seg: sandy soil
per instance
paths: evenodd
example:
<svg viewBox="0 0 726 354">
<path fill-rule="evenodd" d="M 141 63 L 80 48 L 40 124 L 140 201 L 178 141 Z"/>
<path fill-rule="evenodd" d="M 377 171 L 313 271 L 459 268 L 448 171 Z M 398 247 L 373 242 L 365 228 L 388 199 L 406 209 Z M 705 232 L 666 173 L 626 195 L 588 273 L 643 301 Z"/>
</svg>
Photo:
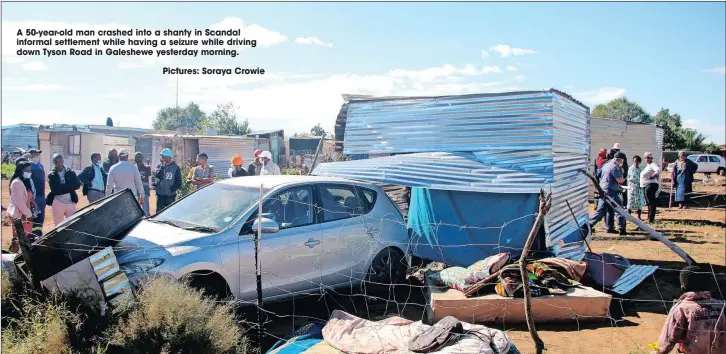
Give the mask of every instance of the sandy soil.
<svg viewBox="0 0 726 354">
<path fill-rule="evenodd" d="M 547 346 L 547 353 L 649 353 L 648 344 L 656 340 L 664 323 L 669 305 L 678 295 L 678 270 L 684 267 L 685 263 L 662 243 L 649 240 L 643 232 L 634 231 L 634 226 L 628 225 L 631 236 L 623 237 L 604 234 L 603 225 L 598 225 L 592 246 L 594 251 L 621 254 L 637 264 L 654 264 L 660 266 L 659 270 L 638 289 L 623 299 L 613 299 L 611 310 L 620 309 L 624 314 L 614 312 L 611 319 L 603 321 L 572 323 L 561 325 L 538 325 L 538 331 Z M 726 274 L 726 210 L 722 203 L 712 203 L 710 208 L 701 207 L 684 210 L 660 208 L 654 227 L 682 248 L 698 261 L 712 264 L 717 274 Z M 282 305 L 268 307 L 269 312 L 294 316 L 300 319 L 290 323 L 290 327 L 283 325 L 276 326 L 277 335 L 285 335 L 305 321 L 301 317 L 306 311 L 313 311 L 307 315 L 317 318 L 325 318 L 325 313 L 335 307 L 342 307 L 362 316 L 360 302 L 356 309 L 343 305 L 343 301 L 361 297 L 324 295 L 305 300 L 307 305 L 296 304 L 294 308 L 286 308 Z M 405 299 L 410 304 L 404 308 L 402 299 L 398 304 L 379 309 L 382 314 L 395 314 L 403 312 L 406 317 L 420 320 L 421 306 L 415 303 L 420 296 L 414 294 Z M 534 346 L 525 326 L 503 328 L 523 353 L 534 353 Z M 722 200 L 726 194 L 726 188 L 719 182 L 712 184 L 695 183 L 695 191 L 706 195 L 703 199 L 714 198 Z M 6 248 L 11 238 L 10 226 L 2 226 L 2 247 Z M 2 181 L 2 206 L 8 207 L 7 181 Z M 52 229 L 52 211 L 48 209 L 44 228 L 46 232 Z M 155 198 L 152 194 L 151 201 L 152 213 L 155 208 Z M 78 208 L 88 205 L 83 197 Z M 723 276 L 720 280 L 722 289 L 726 289 Z"/>
</svg>

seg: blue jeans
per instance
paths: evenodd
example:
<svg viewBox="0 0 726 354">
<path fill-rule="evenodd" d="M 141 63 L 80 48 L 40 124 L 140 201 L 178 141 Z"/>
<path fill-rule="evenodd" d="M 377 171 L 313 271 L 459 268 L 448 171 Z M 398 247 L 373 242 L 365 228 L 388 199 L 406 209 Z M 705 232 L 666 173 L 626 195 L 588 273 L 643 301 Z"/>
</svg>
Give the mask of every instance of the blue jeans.
<svg viewBox="0 0 726 354">
<path fill-rule="evenodd" d="M 37 217 L 33 223 L 33 230 L 32 234 L 37 237 L 42 236 L 42 231 L 45 218 L 45 214 L 46 200 L 44 196 L 42 197 L 36 197 L 35 200 L 39 208 L 39 212 Z"/>
<path fill-rule="evenodd" d="M 148 186 L 143 186 L 144 190 L 144 196 L 143 209 L 146 216 L 149 216 L 150 214 L 149 205 L 150 187 Z"/>
<path fill-rule="evenodd" d="M 626 218 L 614 211 L 604 199 L 598 199 L 597 208 L 596 206 L 595 214 L 591 217 L 589 222 L 590 228 L 594 227 L 603 217 L 605 217 L 608 230 L 614 230 L 614 217 L 617 213 L 618 222 L 620 229 L 624 230 L 626 227 Z M 606 194 L 620 206 L 622 207 L 622 203 L 619 191 L 607 190 Z"/>
</svg>

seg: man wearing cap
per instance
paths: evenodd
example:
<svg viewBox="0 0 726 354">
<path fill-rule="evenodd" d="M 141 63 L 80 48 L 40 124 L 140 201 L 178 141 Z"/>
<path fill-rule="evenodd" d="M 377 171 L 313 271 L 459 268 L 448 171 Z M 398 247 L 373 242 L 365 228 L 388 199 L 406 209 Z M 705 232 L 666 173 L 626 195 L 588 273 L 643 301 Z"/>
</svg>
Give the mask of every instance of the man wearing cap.
<svg viewBox="0 0 726 354">
<path fill-rule="evenodd" d="M 229 170 L 228 173 L 228 177 L 230 178 L 248 176 L 248 175 L 247 171 L 243 168 L 243 158 L 239 155 L 235 155 L 232 159 L 232 166 Z"/>
<path fill-rule="evenodd" d="M 622 202 L 620 196 L 620 186 L 624 181 L 624 176 L 621 170 L 625 157 L 624 153 L 619 152 L 615 154 L 614 159 L 609 161 L 603 165 L 602 172 L 602 177 L 599 184 L 609 197 L 622 207 Z M 614 220 L 613 216 L 617 215 L 621 235 L 626 235 L 626 222 L 624 216 L 616 213 L 605 200 L 603 197 L 598 200 L 596 211 L 594 215 L 590 218 L 589 225 L 591 229 L 605 216 L 608 233 L 617 233 L 614 228 Z"/>
<path fill-rule="evenodd" d="M 214 170 L 214 166 L 208 164 L 208 155 L 205 153 L 199 153 L 197 156 L 197 166 L 192 169 L 188 177 L 188 182 L 192 184 L 196 190 L 214 182 L 214 178 L 215 174 Z"/>
<path fill-rule="evenodd" d="M 140 152 L 136 152 L 134 158 L 135 163 L 138 170 L 141 178 L 144 191 L 143 210 L 148 217 L 150 214 L 149 204 L 150 188 L 151 170 L 150 166 L 144 164 L 143 159 L 143 154 Z"/>
<path fill-rule="evenodd" d="M 177 190 L 182 186 L 182 178 L 181 169 L 173 160 L 173 153 L 170 149 L 166 148 L 161 151 L 161 162 L 157 169 L 156 175 L 157 181 L 154 187 L 156 191 L 157 203 L 156 213 L 160 212 L 171 204 L 176 200 Z"/>
<path fill-rule="evenodd" d="M 89 203 L 92 203 L 103 198 L 105 196 L 105 192 L 107 181 L 107 175 L 102 166 L 101 153 L 91 153 L 91 165 L 85 167 L 78 177 L 83 184 L 82 194 L 88 197 L 87 198 Z"/>
<path fill-rule="evenodd" d="M 47 204 L 52 206 L 53 219 L 56 226 L 76 211 L 76 204 L 79 202 L 76 190 L 81 187 L 81 183 L 77 176 L 73 170 L 64 166 L 64 160 L 63 156 L 59 154 L 55 154 L 52 159 L 54 166 L 48 176 L 48 182 L 50 189 L 47 199 Z"/>
<path fill-rule="evenodd" d="M 126 149 L 122 149 L 118 151 L 118 156 L 119 162 L 112 166 L 108 173 L 105 195 L 109 196 L 116 192 L 126 189 L 130 189 L 138 200 L 138 201 L 142 206 L 144 202 L 144 190 L 140 174 L 136 166 L 128 162 L 129 155 Z"/>
<path fill-rule="evenodd" d="M 31 162 L 31 174 L 32 172 L 31 180 L 35 189 L 35 201 L 38 206 L 39 210 L 38 216 L 35 218 L 34 223 L 33 233 L 36 237 L 42 235 L 42 228 L 45 218 L 46 196 L 45 192 L 46 182 L 46 174 L 43 166 L 40 161 L 41 150 L 35 149 L 31 149 L 26 152 L 29 156 L 29 162 Z"/>
<path fill-rule="evenodd" d="M 614 152 L 613 156 L 614 155 L 618 153 L 622 153 L 624 161 L 622 165 L 622 167 L 621 171 L 624 176 L 627 176 L 629 166 L 628 165 L 627 158 L 626 154 L 623 153 L 622 152 L 619 146 L 619 143 L 615 143 L 612 149 L 613 153 Z M 622 199 L 622 205 L 627 205 L 627 191 L 621 191 L 622 193 L 621 197 Z M 624 186 L 627 186 L 627 177 L 623 183 Z"/>
<path fill-rule="evenodd" d="M 260 175 L 262 164 L 259 159 L 260 154 L 264 151 L 260 149 L 256 149 L 254 153 L 254 157 L 253 160 L 248 167 L 247 171 L 250 176 Z"/>
<path fill-rule="evenodd" d="M 272 154 L 268 151 L 264 151 L 260 154 L 260 158 L 262 161 L 263 165 L 261 169 L 260 175 L 281 175 L 281 171 L 279 167 L 276 163 L 272 161 Z"/>
</svg>

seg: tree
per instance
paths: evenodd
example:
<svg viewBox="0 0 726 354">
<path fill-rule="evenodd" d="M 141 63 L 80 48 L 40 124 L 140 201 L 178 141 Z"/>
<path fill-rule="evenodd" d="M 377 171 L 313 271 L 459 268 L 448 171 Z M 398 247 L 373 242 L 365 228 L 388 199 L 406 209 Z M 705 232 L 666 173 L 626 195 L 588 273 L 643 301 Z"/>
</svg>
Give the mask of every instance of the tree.
<svg viewBox="0 0 726 354">
<path fill-rule="evenodd" d="M 197 104 L 193 102 L 189 102 L 186 107 L 167 107 L 162 109 L 158 112 L 153 124 L 153 128 L 159 130 L 175 130 L 180 128 L 203 129 L 207 126 L 207 118 L 205 113 L 201 110 Z"/>
<path fill-rule="evenodd" d="M 593 117 L 615 119 L 629 122 L 644 123 L 649 124 L 653 121 L 650 115 L 638 104 L 629 100 L 625 97 L 621 97 L 615 99 L 604 105 L 597 105 L 590 115 Z"/>
<path fill-rule="evenodd" d="M 311 129 L 310 132 L 313 136 L 323 136 L 327 133 L 326 132 L 322 127 L 320 123 L 319 123 Z"/>
<path fill-rule="evenodd" d="M 683 148 L 685 145 L 685 141 L 682 134 L 682 122 L 679 114 L 670 114 L 669 109 L 663 108 L 653 117 L 653 123 L 662 128 L 664 135 L 664 150 L 677 150 Z"/>
<path fill-rule="evenodd" d="M 223 135 L 246 135 L 250 133 L 249 123 L 247 119 L 241 122 L 237 121 L 236 109 L 231 101 L 230 103 L 218 105 L 215 111 L 210 115 L 207 123 L 207 127 L 216 129 L 218 134 Z"/>
<path fill-rule="evenodd" d="M 112 117 L 107 117 L 106 122 L 106 126 L 111 127 L 113 127 L 113 122 L 111 118 Z"/>
<path fill-rule="evenodd" d="M 683 141 L 683 149 L 690 151 L 704 151 L 707 144 L 705 144 L 706 136 L 705 136 L 694 129 L 682 129 L 680 133 L 682 137 Z"/>
</svg>

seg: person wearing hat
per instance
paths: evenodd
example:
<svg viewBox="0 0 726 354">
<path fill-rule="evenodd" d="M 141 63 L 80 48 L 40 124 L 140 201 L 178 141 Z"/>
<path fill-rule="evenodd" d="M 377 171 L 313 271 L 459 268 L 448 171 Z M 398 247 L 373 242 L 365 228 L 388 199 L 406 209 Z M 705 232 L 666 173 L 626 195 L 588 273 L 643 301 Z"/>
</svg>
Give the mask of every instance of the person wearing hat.
<svg viewBox="0 0 726 354">
<path fill-rule="evenodd" d="M 35 149 L 31 149 L 27 151 L 31 165 L 32 173 L 32 177 L 31 177 L 35 191 L 34 199 L 39 209 L 38 215 L 34 220 L 38 227 L 33 228 L 33 234 L 37 237 L 42 235 L 42 226 L 45 220 L 46 194 L 45 187 L 46 189 L 46 183 L 45 183 L 47 175 L 43 166 L 40 161 L 40 156 L 43 150 Z"/>
<path fill-rule="evenodd" d="M 602 177 L 599 184 L 606 194 L 620 206 L 622 207 L 622 201 L 620 197 L 620 185 L 624 182 L 625 178 L 621 169 L 625 159 L 625 155 L 619 152 L 614 155 L 614 159 L 604 164 L 602 170 Z M 619 227 L 619 232 L 622 236 L 626 234 L 626 224 L 625 217 L 616 213 L 604 199 L 605 198 L 599 198 L 595 214 L 589 219 L 589 225 L 591 230 L 604 216 L 606 220 L 608 233 L 616 233 L 614 226 L 614 220 L 613 216 L 617 215 Z"/>
<path fill-rule="evenodd" d="M 177 190 L 182 186 L 182 178 L 181 169 L 173 160 L 173 153 L 170 148 L 166 148 L 161 151 L 161 162 L 157 167 L 156 177 L 157 181 L 154 187 L 156 191 L 157 203 L 156 213 L 158 213 L 176 201 Z"/>
<path fill-rule="evenodd" d="M 108 173 L 105 195 L 108 196 L 125 189 L 130 189 L 138 200 L 138 201 L 142 206 L 144 202 L 144 191 L 140 173 L 136 166 L 128 162 L 129 155 L 126 149 L 120 149 L 118 152 L 118 156 L 119 162 L 112 166 Z"/>
<path fill-rule="evenodd" d="M 102 166 L 101 154 L 96 152 L 91 154 L 91 164 L 85 167 L 79 176 L 80 180 L 83 184 L 82 194 L 87 197 L 89 204 L 101 199 L 105 196 L 105 191 L 107 183 L 107 175 Z"/>
<path fill-rule="evenodd" d="M 150 214 L 149 204 L 150 188 L 151 170 L 150 166 L 144 164 L 143 158 L 143 154 L 140 152 L 136 152 L 134 156 L 134 161 L 139 172 L 141 178 L 144 191 L 143 210 L 148 217 Z"/>
<path fill-rule="evenodd" d="M 48 205 L 51 205 L 54 223 L 57 226 L 64 220 L 72 215 L 77 210 L 76 205 L 79 200 L 76 191 L 81 187 L 81 183 L 74 171 L 69 168 L 64 166 L 64 160 L 63 156 L 59 154 L 55 154 L 52 159 L 54 166 L 48 176 L 48 182 L 50 189 L 46 199 Z"/>
<path fill-rule="evenodd" d="M 249 176 L 251 176 L 260 175 L 262 164 L 260 161 L 259 157 L 263 150 L 259 149 L 257 149 L 256 151 L 255 149 L 253 161 L 249 164 L 248 169 L 247 171 Z"/>
<path fill-rule="evenodd" d="M 622 153 L 624 157 L 623 156 L 624 161 L 621 168 L 621 171 L 624 176 L 628 176 L 627 175 L 629 168 L 627 160 L 627 156 L 623 153 L 622 152 L 620 148 L 619 143 L 615 143 L 613 146 L 612 150 L 613 156 L 618 153 Z M 627 195 L 627 191 L 621 191 L 622 193 L 621 197 L 623 205 L 627 205 L 628 196 Z M 627 177 L 623 183 L 624 187 L 628 185 Z"/>
<path fill-rule="evenodd" d="M 243 168 L 243 158 L 239 155 L 235 155 L 232 159 L 232 167 L 229 169 L 228 173 L 228 177 L 230 178 L 248 176 L 248 175 L 247 171 Z"/>
<path fill-rule="evenodd" d="M 263 165 L 261 169 L 260 175 L 281 175 L 281 171 L 279 167 L 276 163 L 272 161 L 272 156 L 271 152 L 267 151 L 263 151 L 260 155 L 260 159 L 262 160 Z"/>
</svg>

